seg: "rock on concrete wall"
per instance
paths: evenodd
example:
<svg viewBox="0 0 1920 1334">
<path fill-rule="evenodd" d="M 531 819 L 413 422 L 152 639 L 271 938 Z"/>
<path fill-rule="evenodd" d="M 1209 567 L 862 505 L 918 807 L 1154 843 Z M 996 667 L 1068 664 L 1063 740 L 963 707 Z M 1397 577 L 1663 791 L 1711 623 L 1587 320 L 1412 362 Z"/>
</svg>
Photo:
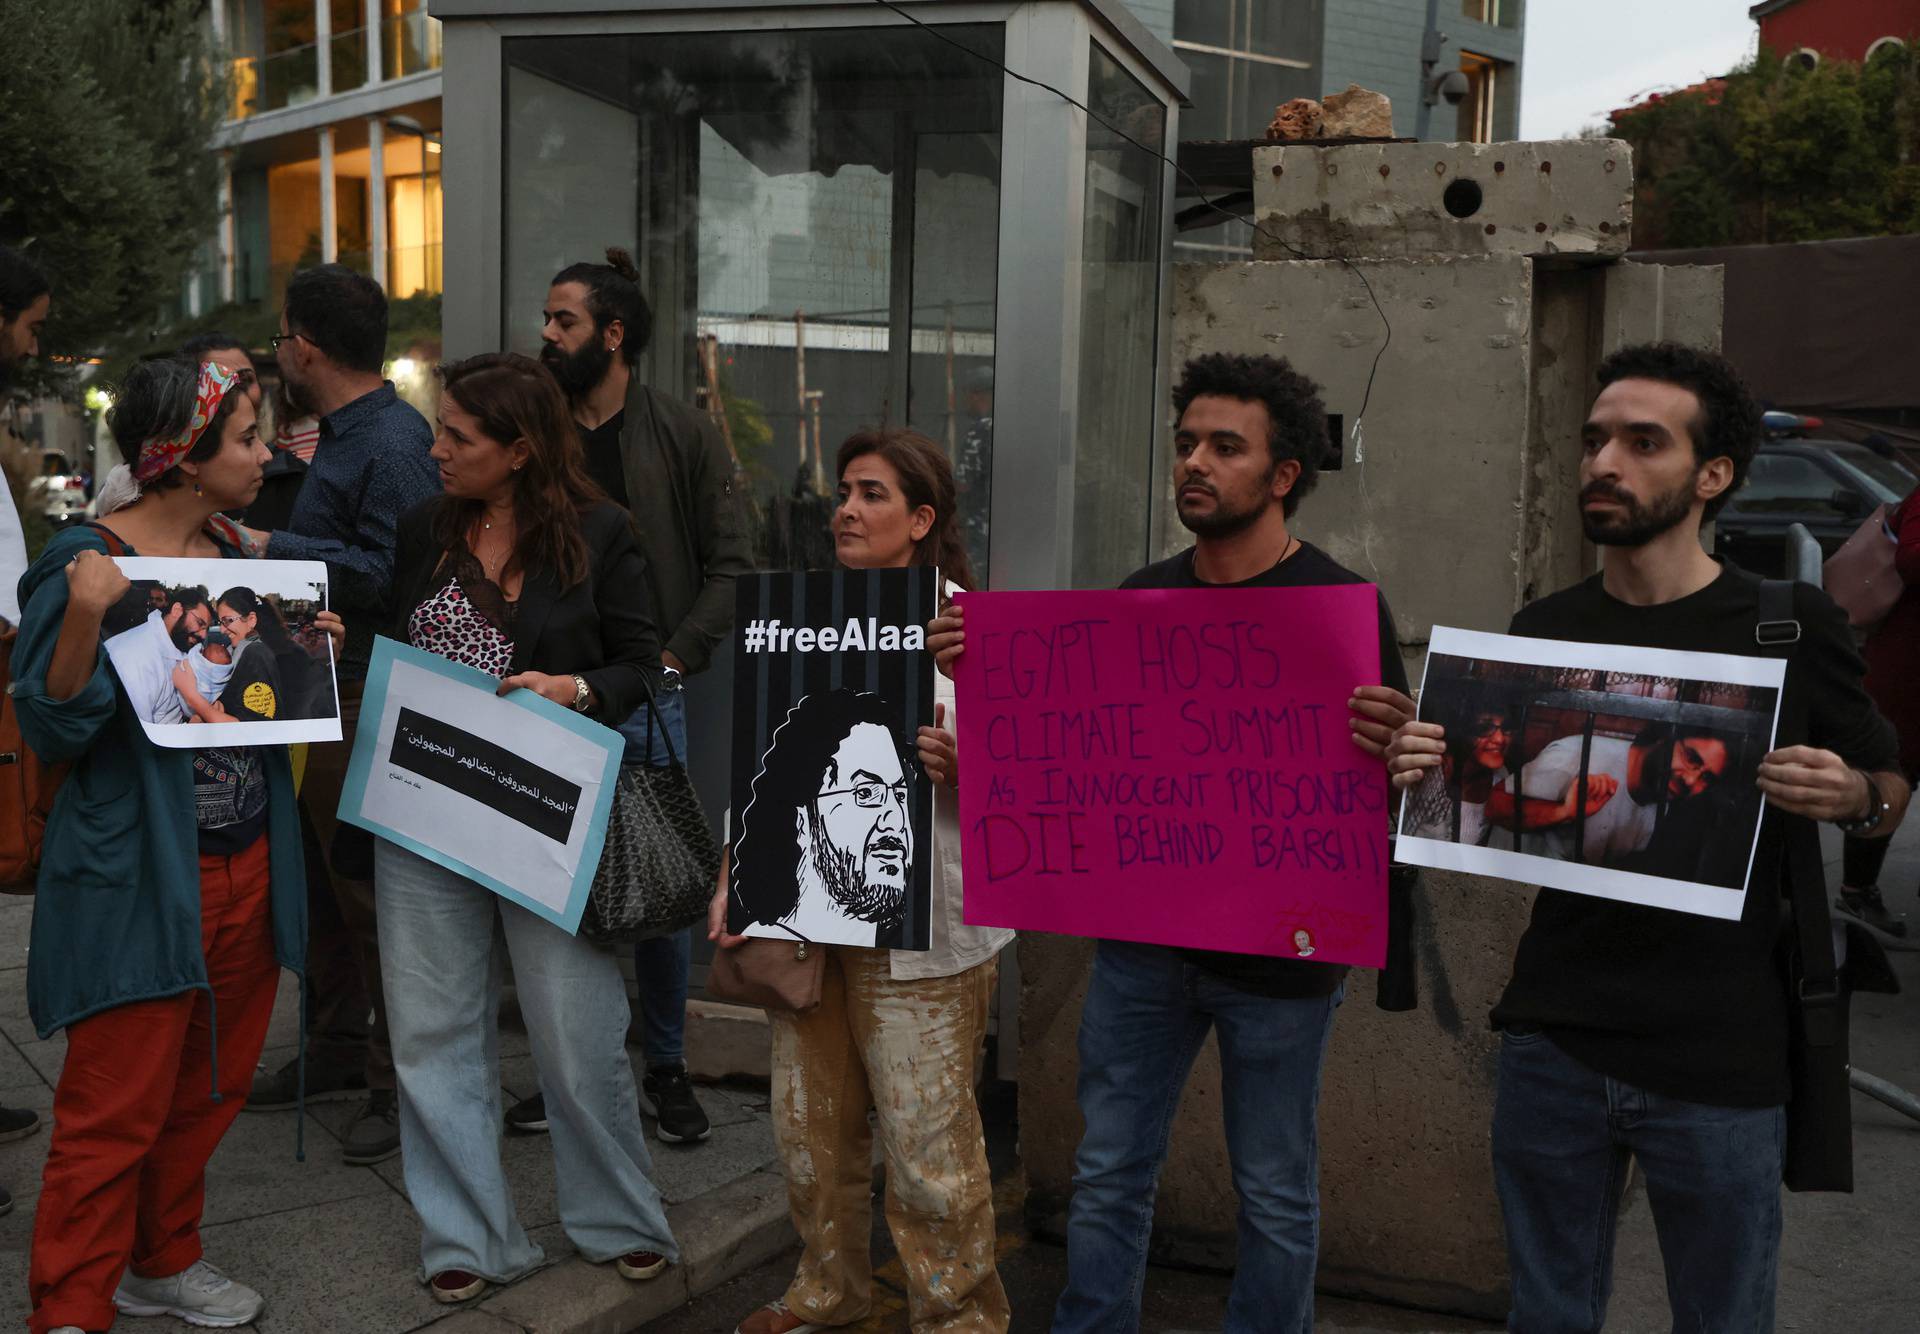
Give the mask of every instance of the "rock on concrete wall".
<svg viewBox="0 0 1920 1334">
<path fill-rule="evenodd" d="M 1580 435 L 1598 357 L 1621 343 L 1663 336 L 1718 343 L 1720 274 L 1710 269 L 1655 273 L 1634 265 L 1552 270 L 1522 255 L 1281 262 L 1176 268 L 1172 362 L 1213 350 L 1279 354 L 1324 386 L 1326 406 L 1350 431 L 1384 341 L 1360 446 L 1343 437 L 1340 464 L 1303 503 L 1293 527 L 1386 590 L 1413 680 L 1433 623 L 1500 630 L 1520 603 L 1574 581 L 1593 566 L 1574 508 Z M 1421 1009 L 1406 1015 L 1377 1011 L 1372 973 L 1354 972 L 1333 1035 L 1321 1094 L 1322 1287 L 1421 1306 L 1495 1316 L 1506 1307 L 1504 1247 L 1487 1154 L 1496 1043 L 1485 1017 L 1504 985 L 1532 895 L 1506 882 L 1427 871 L 1417 898 Z M 1030 935 L 1021 940 L 1023 1048 L 1020 1119 L 1033 1208 L 1041 1227 L 1056 1222 L 1070 1191 L 1072 1154 L 1082 1126 L 1073 1100 L 1075 1038 L 1091 948 L 1086 942 Z M 1209 1042 L 1187 1086 L 1156 1204 L 1157 1253 L 1199 1263 L 1231 1264 L 1236 1206 L 1220 1123 L 1218 1054 Z M 1364 274 L 1392 326 L 1391 342 L 1355 271 Z M 1175 523 L 1168 548 L 1188 542 Z"/>
</svg>

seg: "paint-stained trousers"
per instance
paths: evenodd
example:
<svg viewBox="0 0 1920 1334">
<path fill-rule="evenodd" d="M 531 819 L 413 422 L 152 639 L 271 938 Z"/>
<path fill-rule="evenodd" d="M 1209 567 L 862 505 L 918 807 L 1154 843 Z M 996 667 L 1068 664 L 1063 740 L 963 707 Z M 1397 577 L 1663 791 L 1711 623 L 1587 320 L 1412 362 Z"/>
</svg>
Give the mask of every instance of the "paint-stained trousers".
<svg viewBox="0 0 1920 1334">
<path fill-rule="evenodd" d="M 996 1267 L 992 1188 L 974 1086 L 975 1061 L 983 1041 L 998 962 L 990 961 L 947 978 L 895 981 L 886 950 L 829 946 L 820 1006 L 805 1015 L 772 1013 L 773 1123 L 789 1186 L 790 1211 L 805 1250 L 785 1300 L 797 1316 L 822 1324 L 843 1325 L 867 1316 L 871 1300 L 872 1131 L 867 1113 L 874 1108 L 886 1166 L 886 1219 L 904 1268 L 913 1331 L 1006 1331 L 1010 1307 Z"/>
</svg>

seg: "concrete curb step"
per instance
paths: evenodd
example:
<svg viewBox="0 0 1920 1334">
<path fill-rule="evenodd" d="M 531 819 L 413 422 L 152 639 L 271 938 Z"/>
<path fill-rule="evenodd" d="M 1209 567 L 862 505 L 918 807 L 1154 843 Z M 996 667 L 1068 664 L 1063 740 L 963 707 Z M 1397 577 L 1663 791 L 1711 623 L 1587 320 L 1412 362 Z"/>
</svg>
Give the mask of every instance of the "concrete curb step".
<svg viewBox="0 0 1920 1334">
<path fill-rule="evenodd" d="M 785 1179 L 778 1171 L 761 1170 L 667 1210 L 669 1220 L 683 1250 L 683 1259 L 655 1280 L 635 1283 L 619 1276 L 612 1265 L 593 1265 L 577 1257 L 561 1261 L 509 1287 L 497 1289 L 475 1304 L 414 1328 L 437 1334 L 628 1334 L 783 1251 L 797 1241 L 789 1219 Z"/>
</svg>

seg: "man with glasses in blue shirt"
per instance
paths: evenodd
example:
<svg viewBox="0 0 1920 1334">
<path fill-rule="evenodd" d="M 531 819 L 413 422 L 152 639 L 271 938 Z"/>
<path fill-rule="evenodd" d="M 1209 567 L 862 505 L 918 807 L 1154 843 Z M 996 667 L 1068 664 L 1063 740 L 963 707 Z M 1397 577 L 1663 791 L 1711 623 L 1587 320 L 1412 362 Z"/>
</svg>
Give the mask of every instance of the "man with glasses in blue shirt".
<svg viewBox="0 0 1920 1334">
<path fill-rule="evenodd" d="M 438 468 L 429 455 L 433 430 L 383 376 L 388 319 L 386 294 L 370 279 L 334 263 L 301 270 L 290 280 L 274 354 L 287 384 L 320 418 L 318 445 L 285 527 L 270 533 L 246 531 L 269 558 L 320 560 L 328 565 L 332 607 L 350 627 L 337 670 L 343 737 L 354 735 L 373 635 L 388 622 L 397 524 L 401 515 L 440 491 Z M 351 831 L 341 839 L 336 815 L 351 747 L 344 743 L 311 747 L 301 793 L 309 837 L 309 978 L 312 1006 L 305 1092 L 308 1101 L 366 1094 L 367 1101 L 348 1129 L 342 1151 L 349 1164 L 370 1165 L 400 1152 L 394 1073 L 387 1037 L 374 910 L 370 843 Z M 269 1111 L 296 1105 L 298 1059 L 255 1081 L 247 1110 Z M 322 867 L 333 893 L 318 887 Z"/>
</svg>

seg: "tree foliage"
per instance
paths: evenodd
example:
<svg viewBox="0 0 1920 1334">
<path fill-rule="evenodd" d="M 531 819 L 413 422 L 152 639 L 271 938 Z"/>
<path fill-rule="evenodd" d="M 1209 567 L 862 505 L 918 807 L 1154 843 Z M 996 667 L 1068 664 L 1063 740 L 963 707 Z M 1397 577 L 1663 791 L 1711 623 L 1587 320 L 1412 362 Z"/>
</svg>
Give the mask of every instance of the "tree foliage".
<svg viewBox="0 0 1920 1334">
<path fill-rule="evenodd" d="M 213 58 L 200 17 L 201 0 L 0 0 L 6 67 L 0 101 L 0 242 L 23 247 L 54 277 L 54 307 L 43 340 L 43 352 L 81 356 L 139 346 L 177 300 L 197 251 L 213 233 L 218 216 L 218 163 L 209 146 L 221 119 L 228 84 Z"/>
<path fill-rule="evenodd" d="M 1827 59 L 1811 70 L 1764 52 L 1720 81 L 1651 100 L 1616 115 L 1609 131 L 1634 145 L 1636 179 L 1635 244 L 1642 247 L 1691 247 L 1796 241 L 1920 232 L 1920 62 L 1912 48 L 1887 47 L 1864 64 Z"/>
</svg>

